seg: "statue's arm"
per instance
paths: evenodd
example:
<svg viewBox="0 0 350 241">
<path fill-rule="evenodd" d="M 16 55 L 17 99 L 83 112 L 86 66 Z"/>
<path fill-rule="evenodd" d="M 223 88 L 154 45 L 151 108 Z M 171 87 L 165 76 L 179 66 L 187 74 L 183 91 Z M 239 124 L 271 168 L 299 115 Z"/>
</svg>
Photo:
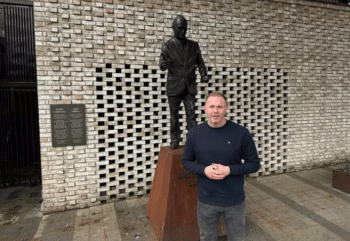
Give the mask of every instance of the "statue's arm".
<svg viewBox="0 0 350 241">
<path fill-rule="evenodd" d="M 204 82 L 208 82 L 209 80 L 209 78 L 207 74 L 207 70 L 203 59 L 201 53 L 199 45 L 198 44 L 197 56 L 197 60 L 196 62 L 199 72 L 201 76 L 201 81 Z"/>
<path fill-rule="evenodd" d="M 169 61 L 166 56 L 167 50 L 167 48 L 164 42 L 162 45 L 160 57 L 159 61 L 159 65 L 161 70 L 164 71 L 170 67 L 170 59 Z"/>
</svg>

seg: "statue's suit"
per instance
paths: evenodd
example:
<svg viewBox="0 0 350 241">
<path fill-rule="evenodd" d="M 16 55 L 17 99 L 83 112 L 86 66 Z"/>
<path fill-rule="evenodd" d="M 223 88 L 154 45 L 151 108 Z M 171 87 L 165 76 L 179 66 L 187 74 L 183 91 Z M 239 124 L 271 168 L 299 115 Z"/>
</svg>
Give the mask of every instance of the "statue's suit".
<svg viewBox="0 0 350 241">
<path fill-rule="evenodd" d="M 170 61 L 171 65 L 168 69 L 166 91 L 170 108 L 171 120 L 170 134 L 172 140 L 180 140 L 180 132 L 178 111 L 181 101 L 183 101 L 186 111 L 187 129 L 197 125 L 195 118 L 195 96 L 197 93 L 197 88 L 195 70 L 196 66 L 197 66 L 202 79 L 207 75 L 206 67 L 202 57 L 198 43 L 187 39 L 186 40 L 183 45 L 174 37 L 162 45 L 160 60 L 160 67 L 163 71 L 167 69 L 162 65 L 164 61 Z"/>
</svg>

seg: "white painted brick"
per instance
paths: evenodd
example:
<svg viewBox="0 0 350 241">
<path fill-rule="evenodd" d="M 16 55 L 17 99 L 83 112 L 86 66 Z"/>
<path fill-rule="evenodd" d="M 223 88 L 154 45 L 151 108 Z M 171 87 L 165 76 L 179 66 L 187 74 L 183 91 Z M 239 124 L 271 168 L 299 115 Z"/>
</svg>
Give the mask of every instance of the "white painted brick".
<svg viewBox="0 0 350 241">
<path fill-rule="evenodd" d="M 169 144 L 169 111 L 165 93 L 166 72 L 159 69 L 159 59 L 161 44 L 173 36 L 171 25 L 175 16 L 182 12 L 189 20 L 189 38 L 199 42 L 206 65 L 212 68 L 210 85 L 198 83 L 197 110 L 197 120 L 200 124 L 207 116 L 200 113 L 206 92 L 216 90 L 226 91 L 233 106 L 227 117 L 246 125 L 253 134 L 262 162 L 262 167 L 256 175 L 265 175 L 306 167 L 317 154 L 320 164 L 332 161 L 339 155 L 344 159 L 350 156 L 347 146 L 350 136 L 350 125 L 348 107 L 349 87 L 347 80 L 349 73 L 349 49 L 346 43 L 350 36 L 347 25 L 349 13 L 347 8 L 302 0 L 300 3 L 313 10 L 314 16 L 287 1 L 282 2 L 278 0 L 261 8 L 243 9 L 244 2 L 236 1 L 227 12 L 228 2 L 213 9 L 202 1 L 188 4 L 177 1 L 173 5 L 151 4 L 141 0 L 119 1 L 117 5 L 106 5 L 102 2 L 74 0 L 60 3 L 56 0 L 34 0 L 34 10 L 36 29 L 36 39 L 40 136 L 43 173 L 43 197 L 46 209 L 57 210 L 90 206 L 99 204 L 100 190 L 105 190 L 108 197 L 122 189 L 126 189 L 125 198 L 132 192 L 142 195 L 144 191 L 137 192 L 137 188 L 126 188 L 139 177 L 143 179 L 139 186 L 149 191 L 155 168 L 160 146 Z M 50 104 L 67 104 L 82 103 L 86 106 L 87 146 L 53 148 L 51 136 Z M 318 31 L 325 16 L 333 20 L 332 27 Z M 272 14 L 288 16 L 274 23 L 263 18 Z M 125 176 L 118 176 L 120 163 L 125 163 Z M 116 190 L 110 192 L 108 188 L 113 182 L 111 177 L 116 177 Z M 185 144 L 185 125 L 181 125 L 182 137 Z M 108 184 L 106 188 L 98 189 L 101 182 Z M 105 104 L 101 110 L 97 108 L 97 104 Z M 97 117 L 101 111 L 105 113 L 105 117 Z M 127 183 L 119 187 L 119 179 Z M 103 121 L 107 125 L 99 126 L 98 121 Z M 107 105 L 107 99 L 113 99 L 113 103 Z M 249 2 L 252 6 L 259 1 L 254 0 Z M 134 178 L 128 181 L 127 176 L 132 174 Z M 103 101 L 96 99 L 102 93 Z M 181 123 L 185 122 L 183 109 Z M 114 108 L 113 112 L 107 112 L 107 108 Z M 96 68 L 102 68 L 102 72 L 96 72 Z M 106 77 L 106 73 L 112 73 L 112 77 Z M 103 87 L 101 91 L 96 90 L 97 86 Z M 116 68 L 121 69 L 121 73 L 116 73 Z M 107 91 L 112 91 L 112 96 L 107 95 Z M 112 68 L 106 68 L 106 64 L 111 64 Z M 108 134 L 114 134 L 114 138 L 109 138 Z M 98 159 L 102 156 L 106 157 L 104 161 Z M 96 80 L 102 76 L 102 83 Z M 116 144 L 109 148 L 109 142 Z M 115 99 L 118 94 L 123 99 Z M 106 143 L 100 143 L 100 139 L 104 139 Z M 133 171 L 127 171 L 129 167 L 133 167 Z M 123 103 L 122 109 L 116 106 Z M 143 164 L 137 167 L 139 160 Z M 122 111 L 123 117 L 117 116 Z M 99 169 L 104 164 L 106 169 Z M 128 163 L 130 157 L 134 162 Z M 323 51 L 332 48 L 331 52 Z M 127 70 L 125 64 L 130 65 Z"/>
</svg>

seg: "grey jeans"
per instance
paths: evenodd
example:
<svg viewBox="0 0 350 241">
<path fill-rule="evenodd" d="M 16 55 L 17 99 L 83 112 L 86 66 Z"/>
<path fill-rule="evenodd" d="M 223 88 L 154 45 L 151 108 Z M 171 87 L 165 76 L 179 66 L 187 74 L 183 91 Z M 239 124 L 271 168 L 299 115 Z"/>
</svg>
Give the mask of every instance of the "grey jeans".
<svg viewBox="0 0 350 241">
<path fill-rule="evenodd" d="M 227 231 L 228 241 L 238 241 L 245 240 L 245 200 L 240 204 L 235 206 L 225 207 L 216 206 L 205 204 L 197 200 L 197 215 L 198 223 L 200 234 L 200 241 L 217 241 L 217 231 L 220 219 L 222 213 L 225 225 Z"/>
</svg>

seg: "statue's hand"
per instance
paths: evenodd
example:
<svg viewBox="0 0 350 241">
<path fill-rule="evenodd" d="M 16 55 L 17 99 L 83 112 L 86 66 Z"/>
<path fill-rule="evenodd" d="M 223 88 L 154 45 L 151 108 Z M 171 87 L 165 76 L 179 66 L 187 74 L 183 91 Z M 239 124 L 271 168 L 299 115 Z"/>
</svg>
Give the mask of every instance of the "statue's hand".
<svg viewBox="0 0 350 241">
<path fill-rule="evenodd" d="M 208 83 L 210 79 L 209 76 L 204 76 L 201 80 L 201 82 L 206 83 Z"/>
<path fill-rule="evenodd" d="M 169 60 L 164 60 L 161 65 L 162 69 L 165 69 L 163 70 L 170 68 L 171 64 L 171 61 Z"/>
</svg>

